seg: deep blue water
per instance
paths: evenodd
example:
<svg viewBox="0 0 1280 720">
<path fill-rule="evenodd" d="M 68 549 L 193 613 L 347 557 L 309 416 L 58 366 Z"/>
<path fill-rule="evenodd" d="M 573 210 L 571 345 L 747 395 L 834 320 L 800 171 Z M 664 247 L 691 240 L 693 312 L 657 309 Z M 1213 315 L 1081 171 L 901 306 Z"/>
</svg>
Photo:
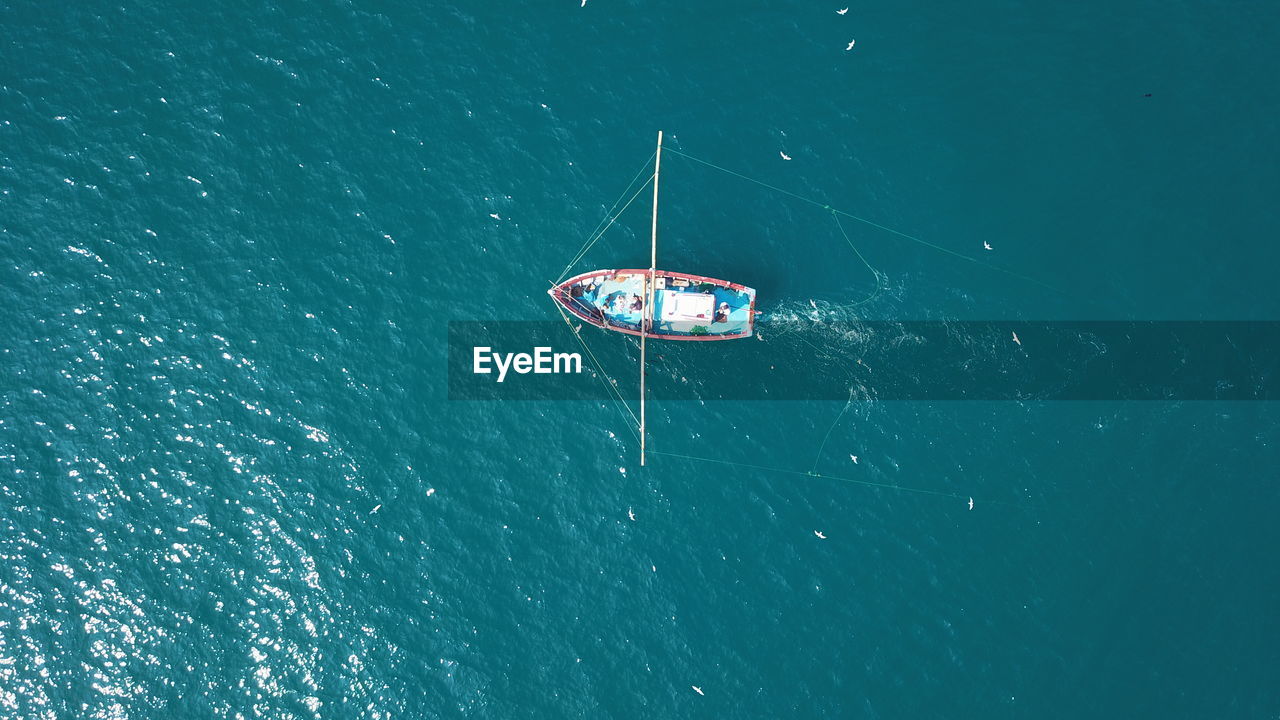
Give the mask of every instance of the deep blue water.
<svg viewBox="0 0 1280 720">
<path fill-rule="evenodd" d="M 1278 411 L 1272 403 L 1109 403 L 893 402 L 868 391 L 840 417 L 844 402 L 700 402 L 698 377 L 733 372 L 722 347 L 670 350 L 690 399 L 650 405 L 650 441 L 661 450 L 939 492 L 941 496 L 658 455 L 642 469 L 631 429 L 607 403 L 450 401 L 445 363 L 449 320 L 556 320 L 545 290 L 666 132 L 669 146 L 1033 280 L 1029 281 L 852 221 L 844 229 L 885 281 L 884 293 L 854 309 L 875 283 L 823 211 L 672 154 L 663 158 L 660 265 L 744 282 L 760 290 L 763 336 L 801 332 L 818 357 L 861 320 L 1277 319 L 1280 111 L 1278 9 L 1265 2 L 907 3 L 776 3 L 548 3 L 0 3 L 0 693 L 0 717 L 203 717 L 1275 717 L 1279 714 Z M 578 267 L 644 266 L 648 251 L 648 198 L 640 198 Z M 598 333 L 587 340 L 634 398 L 634 347 Z M 804 344 L 780 360 L 814 362 Z"/>
</svg>

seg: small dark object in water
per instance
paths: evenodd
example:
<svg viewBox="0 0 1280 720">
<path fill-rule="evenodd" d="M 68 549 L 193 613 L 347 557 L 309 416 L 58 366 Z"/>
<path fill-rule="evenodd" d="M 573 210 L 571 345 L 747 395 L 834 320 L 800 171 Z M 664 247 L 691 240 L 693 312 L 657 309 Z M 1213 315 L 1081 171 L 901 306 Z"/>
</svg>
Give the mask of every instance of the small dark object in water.
<svg viewBox="0 0 1280 720">
<path fill-rule="evenodd" d="M 1153 97 L 1151 93 L 1147 93 L 1143 96 L 1147 98 Z"/>
</svg>

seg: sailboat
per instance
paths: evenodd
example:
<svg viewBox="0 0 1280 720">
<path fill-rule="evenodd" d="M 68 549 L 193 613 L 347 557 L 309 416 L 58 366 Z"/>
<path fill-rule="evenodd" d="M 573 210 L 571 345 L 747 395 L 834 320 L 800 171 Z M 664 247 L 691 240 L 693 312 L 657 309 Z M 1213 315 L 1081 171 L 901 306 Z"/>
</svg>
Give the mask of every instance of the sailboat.
<svg viewBox="0 0 1280 720">
<path fill-rule="evenodd" d="M 695 274 L 656 269 L 658 182 L 661 160 L 662 134 L 659 130 L 655 167 L 651 264 L 648 269 L 615 269 L 595 270 L 572 277 L 547 290 L 552 298 L 570 313 L 589 325 L 636 336 L 668 340 L 695 341 L 729 340 L 750 337 L 754 332 L 756 290 L 740 284 Z"/>
<path fill-rule="evenodd" d="M 656 269 L 658 196 L 663 133 L 658 131 L 653 181 L 651 261 L 649 269 L 614 269 L 590 271 L 570 278 L 551 287 L 547 293 L 565 310 L 586 323 L 605 329 L 640 337 L 640 465 L 645 465 L 645 355 L 647 338 L 689 341 L 727 340 L 750 337 L 754 332 L 756 290 L 740 284 L 699 275 Z"/>
</svg>

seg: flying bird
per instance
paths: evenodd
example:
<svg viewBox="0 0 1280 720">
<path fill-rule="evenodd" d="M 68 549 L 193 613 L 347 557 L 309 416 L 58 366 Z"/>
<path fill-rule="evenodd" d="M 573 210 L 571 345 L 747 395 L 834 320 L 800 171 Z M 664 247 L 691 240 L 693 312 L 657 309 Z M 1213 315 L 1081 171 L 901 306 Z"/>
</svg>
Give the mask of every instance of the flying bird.
<svg viewBox="0 0 1280 720">
<path fill-rule="evenodd" d="M 693 690 L 699 694 L 700 696 L 704 696 L 705 694 L 700 687 L 696 686 L 691 686 Z"/>
<path fill-rule="evenodd" d="M 974 502 L 971 496 L 968 500 L 968 510 L 972 510 L 974 506 Z"/>
<path fill-rule="evenodd" d="M 859 463 L 858 462 L 858 456 L 851 454 L 850 457 L 851 461 L 855 464 Z"/>
<path fill-rule="evenodd" d="M 984 249 L 989 251 L 993 249 L 989 242 L 985 241 L 984 240 L 983 245 Z"/>
<path fill-rule="evenodd" d="M 821 532 L 816 530 L 814 532 L 815 536 L 819 538 L 820 539 L 826 539 L 826 535 Z"/>
<path fill-rule="evenodd" d="M 847 7 L 845 8 L 837 11 L 837 14 L 842 16 L 846 14 L 847 13 L 849 8 Z"/>
<path fill-rule="evenodd" d="M 845 51 L 849 51 L 852 50 L 855 45 L 856 41 L 855 40 L 851 40 L 847 46 Z"/>
<path fill-rule="evenodd" d="M 780 151 L 780 155 L 783 160 L 791 160 L 792 158 L 784 152 Z"/>
<path fill-rule="evenodd" d="M 1017 335 L 1016 331 L 1012 333 L 1012 340 L 1021 347 L 1021 342 Z"/>
<path fill-rule="evenodd" d="M 635 515 L 631 507 L 628 510 L 628 514 L 629 518 L 631 521 L 635 521 Z"/>
</svg>

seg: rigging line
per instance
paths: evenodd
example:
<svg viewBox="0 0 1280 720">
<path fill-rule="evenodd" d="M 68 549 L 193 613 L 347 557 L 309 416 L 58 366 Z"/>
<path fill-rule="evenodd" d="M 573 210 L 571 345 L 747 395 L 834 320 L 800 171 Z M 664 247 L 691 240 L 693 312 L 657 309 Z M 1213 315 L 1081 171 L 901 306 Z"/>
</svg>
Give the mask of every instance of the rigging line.
<svg viewBox="0 0 1280 720">
<path fill-rule="evenodd" d="M 810 472 L 815 472 L 823 452 L 831 434 L 840 421 L 847 412 L 853 402 L 854 391 L 851 387 L 849 398 L 847 402 L 835 420 L 829 427 L 823 439 L 815 456 Z"/>
<path fill-rule="evenodd" d="M 823 208 L 903 238 L 965 260 L 1041 286 L 1062 294 L 1066 293 L 1054 286 L 1026 275 L 995 265 L 924 240 L 918 237 L 899 231 L 847 212 L 833 208 L 826 204 L 750 177 L 690 155 L 679 150 L 672 149 L 671 151 L 686 158 L 794 198 Z"/>
<path fill-rule="evenodd" d="M 608 223 L 591 239 L 580 250 L 564 269 L 556 281 L 556 285 L 568 274 L 571 269 L 591 248 L 626 210 L 639 194 L 643 192 L 649 183 L 653 181 L 652 174 L 647 181 L 637 189 L 628 201 L 618 213 L 612 216 Z"/>
<path fill-rule="evenodd" d="M 855 303 L 835 305 L 839 308 L 856 308 L 875 300 L 888 287 L 887 276 L 871 265 L 852 241 L 844 229 L 837 213 L 831 209 L 833 219 L 843 238 L 866 268 L 872 273 L 875 280 L 875 289 L 865 297 Z M 772 339 L 778 339 L 795 330 L 794 326 L 786 329 Z"/>
<path fill-rule="evenodd" d="M 857 256 L 872 273 L 875 278 L 876 284 L 875 290 L 865 298 L 851 305 L 850 307 L 857 307 L 870 302 L 880 295 L 887 283 L 883 281 L 882 274 L 868 262 L 851 240 L 840 222 L 838 214 L 832 209 L 832 216 L 837 226 L 847 243 Z"/>
<path fill-rule="evenodd" d="M 618 197 L 613 204 L 591 232 L 585 242 L 583 247 L 585 248 L 597 234 L 613 214 L 614 211 L 631 190 L 635 182 L 644 172 L 648 167 L 653 158 L 652 154 L 651 156 L 633 177 L 624 191 Z"/>
<path fill-rule="evenodd" d="M 631 424 L 626 423 L 626 417 L 622 416 L 622 412 L 617 406 L 620 402 L 634 422 L 638 423 L 638 419 L 622 397 L 620 392 L 613 383 L 613 381 L 604 370 L 602 365 L 581 337 L 580 329 L 575 328 L 557 301 L 556 306 L 558 311 L 573 335 L 577 338 L 597 369 L 599 382 L 611 391 L 611 397 L 616 407 L 625 424 L 638 439 L 638 434 Z"/>
<path fill-rule="evenodd" d="M 578 262 L 603 235 L 647 186 L 652 177 L 650 175 L 650 180 L 641 185 L 619 212 L 607 217 L 608 223 L 594 232 L 564 268 L 555 282 L 559 283 L 570 271 L 574 264 Z"/>
<path fill-rule="evenodd" d="M 710 458 L 685 455 L 654 450 L 649 450 L 650 454 L 661 455 L 695 461 L 700 461 L 787 474 L 843 481 L 848 483 L 914 493 L 931 495 L 963 500 L 968 497 L 954 493 L 862 480 L 813 472 L 809 472 Z"/>
<path fill-rule="evenodd" d="M 600 381 L 610 392 L 615 405 L 620 405 L 619 415 L 624 409 L 633 421 L 638 424 L 638 419 L 617 388 L 614 381 L 603 368 L 602 364 L 586 344 L 582 338 L 579 330 L 575 330 L 570 323 L 571 329 L 591 359 L 599 374 Z M 627 423 L 627 426 L 638 439 L 638 435 L 633 425 Z M 627 417 L 623 416 L 624 424 Z"/>
<path fill-rule="evenodd" d="M 619 196 L 604 217 L 598 223 L 595 229 L 591 233 L 595 234 L 605 222 L 613 211 L 621 202 L 623 197 L 630 191 L 633 184 L 642 175 L 654 158 L 656 154 L 656 149 L 633 177 L 624 191 Z"/>
<path fill-rule="evenodd" d="M 627 422 L 627 417 L 621 413 L 624 408 L 633 421 L 638 422 L 635 415 L 627 405 L 619 392 L 613 384 L 613 380 L 607 374 L 598 360 L 586 345 L 579 335 L 579 331 L 574 329 L 569 321 L 565 318 L 570 325 L 570 329 L 578 338 L 597 369 L 599 381 L 610 391 L 613 403 L 624 424 L 638 440 L 639 436 L 633 425 Z"/>
<path fill-rule="evenodd" d="M 651 162 L 656 154 L 656 150 L 639 170 L 629 183 L 627 187 L 619 196 L 603 218 L 598 222 L 596 228 L 588 235 L 588 239 L 584 244 L 584 245 L 579 251 L 579 255 L 575 258 L 574 262 L 576 262 L 576 258 L 581 256 L 580 254 L 586 251 L 594 241 L 592 238 L 598 239 L 597 233 L 603 233 L 602 226 L 604 226 L 606 221 L 613 217 L 613 212 L 618 206 L 634 184 L 640 177 L 648 167 L 650 162 Z M 608 222 L 611 226 L 612 221 Z M 571 262 L 569 267 L 573 266 Z M 560 282 L 558 278 L 556 282 Z M 560 277 L 563 278 L 563 273 Z M 616 217 L 614 217 L 615 221 Z"/>
</svg>

